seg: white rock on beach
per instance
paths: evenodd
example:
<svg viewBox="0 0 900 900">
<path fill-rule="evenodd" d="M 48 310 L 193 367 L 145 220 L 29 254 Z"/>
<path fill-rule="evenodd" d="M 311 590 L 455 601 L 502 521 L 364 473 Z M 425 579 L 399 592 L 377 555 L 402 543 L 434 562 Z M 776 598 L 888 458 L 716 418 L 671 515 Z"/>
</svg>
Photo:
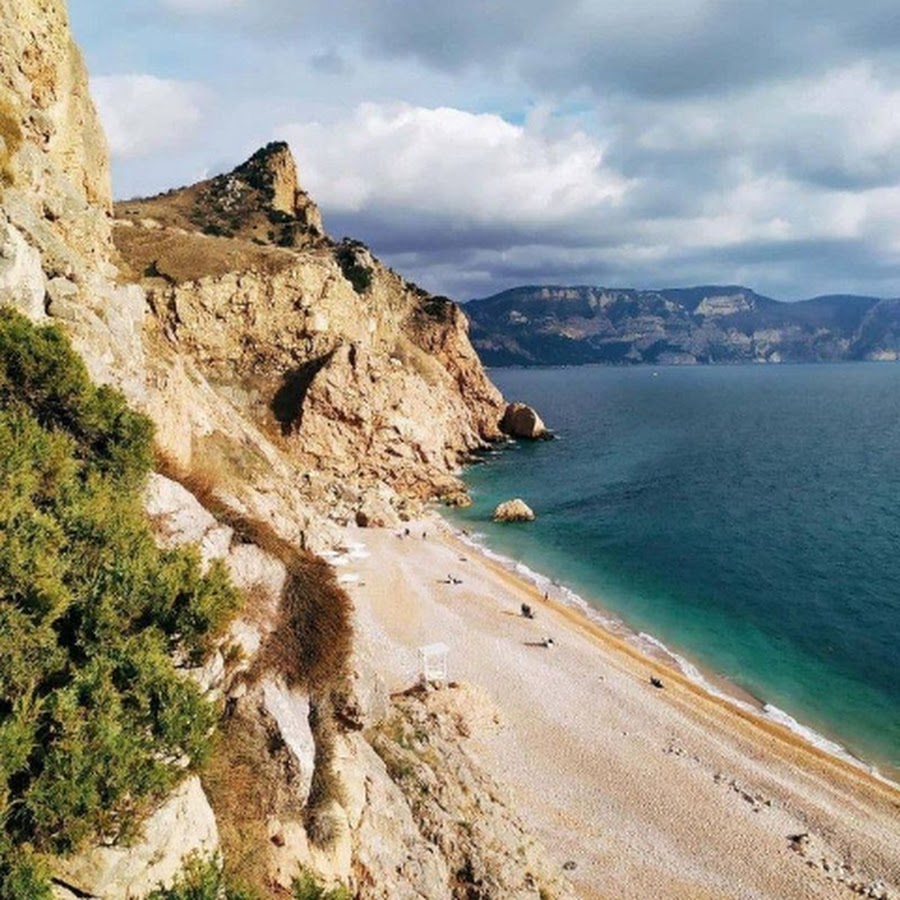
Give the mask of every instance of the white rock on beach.
<svg viewBox="0 0 900 900">
<path fill-rule="evenodd" d="M 493 514 L 493 520 L 499 522 L 525 522 L 532 521 L 536 518 L 535 514 L 532 510 L 521 498 L 516 498 L 502 503 L 497 506 Z"/>
</svg>

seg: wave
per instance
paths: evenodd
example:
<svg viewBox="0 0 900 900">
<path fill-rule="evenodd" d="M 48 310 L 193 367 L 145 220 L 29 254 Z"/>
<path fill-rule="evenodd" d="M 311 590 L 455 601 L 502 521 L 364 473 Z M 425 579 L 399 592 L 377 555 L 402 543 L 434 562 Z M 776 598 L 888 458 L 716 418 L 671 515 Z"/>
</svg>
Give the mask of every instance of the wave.
<svg viewBox="0 0 900 900">
<path fill-rule="evenodd" d="M 843 746 L 799 722 L 786 712 L 772 704 L 761 701 L 758 707 L 741 699 L 707 679 L 696 665 L 667 646 L 664 642 L 645 632 L 634 633 L 621 619 L 602 612 L 570 588 L 532 569 L 524 563 L 493 550 L 485 543 L 486 535 L 480 532 L 468 533 L 447 523 L 455 537 L 462 543 L 513 573 L 556 601 L 576 610 L 617 637 L 621 637 L 646 654 L 661 653 L 675 665 L 684 676 L 710 694 L 758 718 L 774 722 L 800 737 L 810 745 L 869 773 L 880 780 L 891 784 L 895 783 L 883 775 L 876 767 L 858 758 Z"/>
</svg>

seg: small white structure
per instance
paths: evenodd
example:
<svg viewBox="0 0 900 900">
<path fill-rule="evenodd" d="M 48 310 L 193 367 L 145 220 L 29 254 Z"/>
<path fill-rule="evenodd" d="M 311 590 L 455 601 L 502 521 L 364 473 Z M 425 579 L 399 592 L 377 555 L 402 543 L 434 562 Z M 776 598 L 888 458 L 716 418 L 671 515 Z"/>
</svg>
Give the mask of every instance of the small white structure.
<svg viewBox="0 0 900 900">
<path fill-rule="evenodd" d="M 419 647 L 420 673 L 420 680 L 427 685 L 431 683 L 440 684 L 446 684 L 448 677 L 448 659 L 449 649 L 448 645 L 442 642 L 437 642 Z"/>
</svg>

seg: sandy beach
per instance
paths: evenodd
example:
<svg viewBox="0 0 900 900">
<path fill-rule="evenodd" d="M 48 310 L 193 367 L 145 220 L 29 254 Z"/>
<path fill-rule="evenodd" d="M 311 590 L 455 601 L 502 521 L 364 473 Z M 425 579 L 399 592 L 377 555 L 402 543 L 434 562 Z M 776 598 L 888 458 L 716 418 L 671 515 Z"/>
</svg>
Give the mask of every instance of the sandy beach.
<svg viewBox="0 0 900 900">
<path fill-rule="evenodd" d="M 437 518 L 411 524 L 409 537 L 387 530 L 348 529 L 345 540 L 360 550 L 339 562 L 338 574 L 356 603 L 358 628 L 372 649 L 373 663 L 392 691 L 409 687 L 417 675 L 417 647 L 439 640 L 449 645 L 449 678 L 474 684 L 487 692 L 501 712 L 501 726 L 472 736 L 471 747 L 487 770 L 509 790 L 526 821 L 584 898 L 781 898 L 900 897 L 900 790 L 863 770 L 818 750 L 791 732 L 711 694 L 662 661 L 654 660 L 595 624 L 579 611 L 545 600 L 540 591 L 456 538 L 450 527 Z M 519 615 L 522 602 L 533 605 L 534 620 Z M 651 675 L 661 679 L 662 689 L 650 684 Z M 548 635 L 554 646 L 541 646 Z"/>
</svg>

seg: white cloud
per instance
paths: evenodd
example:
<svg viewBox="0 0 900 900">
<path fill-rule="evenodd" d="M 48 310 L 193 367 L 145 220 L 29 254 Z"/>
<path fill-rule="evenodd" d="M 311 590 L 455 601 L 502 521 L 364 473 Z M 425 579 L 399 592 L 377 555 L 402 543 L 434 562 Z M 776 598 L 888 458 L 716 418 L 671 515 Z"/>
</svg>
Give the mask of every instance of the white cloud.
<svg viewBox="0 0 900 900">
<path fill-rule="evenodd" d="M 900 108 L 900 88 L 880 80 L 866 62 L 829 71 L 821 77 L 788 80 L 776 86 L 759 87 L 727 100 L 705 98 L 687 102 L 661 104 L 642 110 L 642 123 L 633 136 L 637 147 L 652 154 L 708 154 L 746 161 L 760 169 L 785 170 L 793 178 L 827 187 L 858 187 L 895 182 L 900 178 L 900 119 L 895 112 Z"/>
<path fill-rule="evenodd" d="M 205 90 L 193 82 L 161 79 L 148 74 L 127 74 L 95 77 L 91 81 L 92 93 L 109 141 L 111 153 L 114 158 L 126 159 L 145 156 L 185 144 L 191 140 L 195 128 L 201 119 Z"/>
<path fill-rule="evenodd" d="M 277 131 L 292 143 L 299 160 L 304 183 L 326 208 L 355 212 L 366 209 L 403 208 L 414 214 L 434 214 L 460 222 L 552 223 L 617 204 L 628 189 L 627 181 L 604 164 L 602 145 L 579 130 L 559 137 L 546 134 L 541 116 L 523 125 L 513 124 L 494 114 L 478 114 L 452 108 L 425 108 L 402 104 L 386 105 L 367 103 L 359 105 L 349 117 L 327 125 L 319 123 L 289 125 Z"/>
</svg>

